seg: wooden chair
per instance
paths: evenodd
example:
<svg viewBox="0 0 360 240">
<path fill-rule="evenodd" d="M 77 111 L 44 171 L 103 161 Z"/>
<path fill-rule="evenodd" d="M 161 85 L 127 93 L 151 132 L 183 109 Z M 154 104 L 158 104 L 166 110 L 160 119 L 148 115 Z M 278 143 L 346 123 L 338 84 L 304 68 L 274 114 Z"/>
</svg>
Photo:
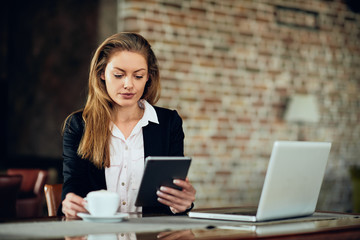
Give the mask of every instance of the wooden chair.
<svg viewBox="0 0 360 240">
<path fill-rule="evenodd" d="M 57 215 L 57 211 L 61 203 L 62 184 L 45 184 L 44 189 L 45 196 L 48 212 L 48 216 L 55 216 Z"/>
<path fill-rule="evenodd" d="M 19 192 L 22 180 L 22 176 L 20 175 L 0 175 L 0 218 L 5 219 L 11 218 L 15 218 L 17 213 L 16 208 L 16 204 L 18 192 Z"/>
<path fill-rule="evenodd" d="M 22 175 L 22 181 L 16 204 L 18 218 L 30 218 L 39 217 L 43 216 L 43 207 L 44 199 L 43 188 L 47 180 L 48 176 L 48 171 L 39 169 L 17 169 L 14 168 L 6 170 L 8 175 Z"/>
</svg>

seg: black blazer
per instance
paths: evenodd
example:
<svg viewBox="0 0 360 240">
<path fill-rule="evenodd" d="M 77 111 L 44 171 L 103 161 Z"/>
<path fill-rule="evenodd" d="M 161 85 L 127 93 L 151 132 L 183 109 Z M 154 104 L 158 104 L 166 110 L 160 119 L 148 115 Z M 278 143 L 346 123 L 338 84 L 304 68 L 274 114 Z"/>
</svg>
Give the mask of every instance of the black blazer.
<svg viewBox="0 0 360 240">
<path fill-rule="evenodd" d="M 106 189 L 105 172 L 104 168 L 99 169 L 87 159 L 83 159 L 77 154 L 77 150 L 84 131 L 84 122 L 82 118 L 82 111 L 75 113 L 69 117 L 66 123 L 63 138 L 63 174 L 64 180 L 62 192 L 62 200 L 64 200 L 66 194 L 72 192 L 84 198 L 90 191 Z M 144 151 L 145 157 L 150 156 L 184 156 L 184 133 L 182 127 L 182 120 L 176 111 L 158 107 L 154 107 L 158 117 L 159 124 L 150 122 L 147 126 L 143 127 Z M 143 208 L 143 214 L 172 214 L 169 207 L 165 206 L 154 208 Z M 62 205 L 58 210 L 58 215 L 62 215 Z"/>
</svg>

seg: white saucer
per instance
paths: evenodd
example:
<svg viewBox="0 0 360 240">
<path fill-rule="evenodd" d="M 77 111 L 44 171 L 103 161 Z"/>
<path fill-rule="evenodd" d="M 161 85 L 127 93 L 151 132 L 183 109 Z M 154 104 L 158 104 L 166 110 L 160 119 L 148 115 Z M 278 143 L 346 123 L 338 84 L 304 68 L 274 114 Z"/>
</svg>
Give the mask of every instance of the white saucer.
<svg viewBox="0 0 360 240">
<path fill-rule="evenodd" d="M 85 221 L 88 222 L 102 222 L 106 223 L 115 222 L 120 222 L 124 220 L 125 219 L 129 218 L 129 214 L 127 213 L 116 213 L 115 215 L 109 216 L 93 216 L 87 213 L 78 213 L 77 215 Z"/>
</svg>

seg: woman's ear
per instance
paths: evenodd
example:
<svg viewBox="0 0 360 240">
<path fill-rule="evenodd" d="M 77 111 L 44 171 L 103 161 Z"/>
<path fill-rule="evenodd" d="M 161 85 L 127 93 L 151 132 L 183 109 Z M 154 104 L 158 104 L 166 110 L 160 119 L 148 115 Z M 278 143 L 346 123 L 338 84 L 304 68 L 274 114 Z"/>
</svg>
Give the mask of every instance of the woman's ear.
<svg viewBox="0 0 360 240">
<path fill-rule="evenodd" d="M 103 70 L 100 75 L 100 79 L 104 81 L 105 81 L 105 77 L 104 72 Z"/>
</svg>

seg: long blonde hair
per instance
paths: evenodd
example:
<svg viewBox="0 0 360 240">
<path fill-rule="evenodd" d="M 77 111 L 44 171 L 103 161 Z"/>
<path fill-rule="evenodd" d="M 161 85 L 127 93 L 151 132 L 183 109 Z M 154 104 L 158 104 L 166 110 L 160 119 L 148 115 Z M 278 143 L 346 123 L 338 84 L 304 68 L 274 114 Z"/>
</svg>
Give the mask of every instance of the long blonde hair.
<svg viewBox="0 0 360 240">
<path fill-rule="evenodd" d="M 151 104 L 155 104 L 158 100 L 160 96 L 160 80 L 158 64 L 156 57 L 148 41 L 139 34 L 123 32 L 111 36 L 104 41 L 97 49 L 91 61 L 89 77 L 89 90 L 86 104 L 84 108 L 82 117 L 85 123 L 85 129 L 78 149 L 78 153 L 82 158 L 89 159 L 97 168 L 109 167 L 110 163 L 109 142 L 111 133 L 109 127 L 114 105 L 113 101 L 108 94 L 106 88 L 104 80 L 101 79 L 101 75 L 105 70 L 106 66 L 114 52 L 121 51 L 126 51 L 135 52 L 140 54 L 147 60 L 149 78 L 146 84 L 143 94 L 141 98 L 146 100 Z"/>
</svg>

